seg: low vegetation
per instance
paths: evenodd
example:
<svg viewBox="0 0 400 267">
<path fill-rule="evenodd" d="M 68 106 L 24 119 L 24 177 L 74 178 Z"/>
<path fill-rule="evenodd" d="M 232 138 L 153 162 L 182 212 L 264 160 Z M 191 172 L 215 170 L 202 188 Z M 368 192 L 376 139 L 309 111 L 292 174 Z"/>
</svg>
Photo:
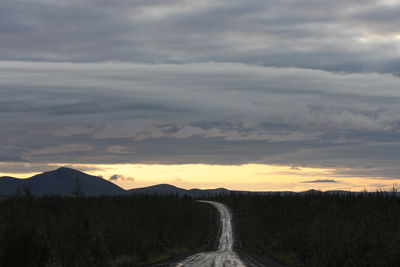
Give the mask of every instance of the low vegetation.
<svg viewBox="0 0 400 267">
<path fill-rule="evenodd" d="M 189 197 L 145 195 L 123 196 L 84 197 L 79 192 L 73 197 L 67 197 L 49 196 L 37 197 L 25 194 L 0 201 L 0 267 L 27 266 L 33 267 L 38 266 L 99 266 L 136 266 L 165 259 L 173 255 L 204 250 L 208 247 L 214 233 L 213 212 L 211 207 L 196 202 Z"/>
<path fill-rule="evenodd" d="M 399 266 L 400 258 L 400 198 L 392 194 L 377 193 L 347 194 L 346 195 L 313 193 L 304 195 L 232 195 L 228 197 L 220 197 L 219 200 L 225 202 L 236 211 L 240 224 L 240 234 L 244 250 L 255 255 L 269 255 L 290 266 Z"/>
</svg>

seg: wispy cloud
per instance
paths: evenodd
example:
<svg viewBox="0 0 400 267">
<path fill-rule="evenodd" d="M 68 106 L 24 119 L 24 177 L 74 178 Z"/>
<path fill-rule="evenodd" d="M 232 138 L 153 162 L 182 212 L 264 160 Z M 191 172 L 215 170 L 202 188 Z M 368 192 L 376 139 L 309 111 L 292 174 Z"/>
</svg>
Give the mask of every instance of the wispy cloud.
<svg viewBox="0 0 400 267">
<path fill-rule="evenodd" d="M 300 183 L 338 183 L 338 181 L 329 179 L 319 179 L 317 180 L 303 181 Z"/>
<path fill-rule="evenodd" d="M 117 181 L 134 181 L 134 178 L 130 177 L 126 177 L 122 175 L 116 174 L 111 176 L 107 179 L 110 181 L 116 182 Z"/>
</svg>

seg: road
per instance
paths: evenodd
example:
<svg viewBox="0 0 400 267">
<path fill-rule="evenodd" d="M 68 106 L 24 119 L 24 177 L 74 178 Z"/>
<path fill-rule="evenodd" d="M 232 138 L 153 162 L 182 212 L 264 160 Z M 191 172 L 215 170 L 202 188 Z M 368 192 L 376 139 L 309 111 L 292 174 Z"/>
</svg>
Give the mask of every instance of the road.
<svg viewBox="0 0 400 267">
<path fill-rule="evenodd" d="M 252 264 L 246 263 L 240 259 L 239 255 L 235 252 L 233 250 L 234 239 L 232 225 L 232 214 L 229 208 L 224 204 L 218 202 L 212 201 L 199 201 L 201 202 L 209 204 L 215 207 L 219 213 L 220 217 L 221 225 L 221 234 L 219 240 L 219 246 L 217 251 L 207 252 L 195 254 L 189 257 L 178 263 L 177 263 L 176 267 L 190 266 L 191 267 L 205 267 L 209 266 L 218 267 L 228 267 L 233 266 L 237 267 L 256 266 Z"/>
</svg>

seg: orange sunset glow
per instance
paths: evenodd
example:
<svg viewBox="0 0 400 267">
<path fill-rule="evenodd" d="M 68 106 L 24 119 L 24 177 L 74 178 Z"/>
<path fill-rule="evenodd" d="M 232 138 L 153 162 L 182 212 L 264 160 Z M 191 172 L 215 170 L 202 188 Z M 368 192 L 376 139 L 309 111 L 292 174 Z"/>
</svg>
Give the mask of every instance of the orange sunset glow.
<svg viewBox="0 0 400 267">
<path fill-rule="evenodd" d="M 381 179 L 374 177 L 344 177 L 337 174 L 335 169 L 285 166 L 260 164 L 228 165 L 187 164 L 177 165 L 137 164 L 74 164 L 73 167 L 77 169 L 90 170 L 86 173 L 107 179 L 114 175 L 118 175 L 118 179 L 110 180 L 125 189 L 129 189 L 154 185 L 164 183 L 187 189 L 196 188 L 205 189 L 222 187 L 233 190 L 264 191 L 304 191 L 310 189 L 318 189 L 323 191 L 330 190 L 337 190 L 360 191 L 365 189 L 369 191 L 384 190 L 390 190 L 400 182 L 400 179 Z M 38 173 L 20 173 L 17 177 L 26 178 Z M 67 165 L 65 164 L 51 164 L 55 168 Z M 14 175 L 9 173 L 0 173 L 0 176 L 9 176 Z"/>
</svg>

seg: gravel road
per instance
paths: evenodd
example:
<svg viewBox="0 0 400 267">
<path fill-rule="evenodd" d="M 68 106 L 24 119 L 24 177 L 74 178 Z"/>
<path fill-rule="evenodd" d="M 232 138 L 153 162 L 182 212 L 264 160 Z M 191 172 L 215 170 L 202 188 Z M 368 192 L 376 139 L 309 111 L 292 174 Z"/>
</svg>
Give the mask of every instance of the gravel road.
<svg viewBox="0 0 400 267">
<path fill-rule="evenodd" d="M 201 202 L 209 204 L 215 207 L 219 213 L 220 217 L 221 227 L 221 231 L 219 241 L 219 246 L 217 251 L 205 252 L 192 255 L 181 261 L 174 266 L 179 267 L 187 266 L 194 267 L 205 267 L 209 266 L 218 267 L 227 267 L 234 266 L 238 267 L 253 266 L 265 266 L 260 264 L 247 262 L 243 261 L 235 251 L 233 251 L 234 238 L 232 224 L 232 214 L 229 208 L 224 204 L 218 202 L 212 201 L 199 201 Z"/>
</svg>

